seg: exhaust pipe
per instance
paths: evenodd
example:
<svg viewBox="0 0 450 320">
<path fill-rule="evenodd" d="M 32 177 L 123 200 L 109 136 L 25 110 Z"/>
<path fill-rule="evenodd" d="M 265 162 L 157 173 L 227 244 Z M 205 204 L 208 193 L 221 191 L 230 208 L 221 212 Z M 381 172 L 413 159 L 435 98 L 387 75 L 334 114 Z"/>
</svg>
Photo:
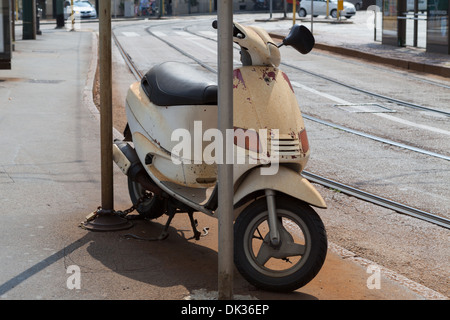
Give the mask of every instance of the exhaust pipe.
<svg viewBox="0 0 450 320">
<path fill-rule="evenodd" d="M 162 195 L 162 190 L 150 179 L 135 150 L 131 145 L 126 142 L 119 140 L 115 140 L 113 144 L 113 160 L 125 175 L 129 176 L 132 180 L 137 182 L 143 186 L 144 188 L 153 193 L 160 196 Z"/>
</svg>

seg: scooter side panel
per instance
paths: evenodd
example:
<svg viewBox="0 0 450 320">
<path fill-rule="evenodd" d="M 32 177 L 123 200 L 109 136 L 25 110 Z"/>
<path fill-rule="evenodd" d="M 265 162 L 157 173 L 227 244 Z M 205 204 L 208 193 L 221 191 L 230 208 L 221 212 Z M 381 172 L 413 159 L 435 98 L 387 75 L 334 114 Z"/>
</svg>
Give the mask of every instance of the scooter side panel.
<svg viewBox="0 0 450 320">
<path fill-rule="evenodd" d="M 165 175 L 167 180 L 187 186 L 196 187 L 207 187 L 216 182 L 217 172 L 217 165 L 209 158 L 210 154 L 204 151 L 210 142 L 204 140 L 204 135 L 207 130 L 215 128 L 217 121 L 217 106 L 188 105 L 163 107 L 152 104 L 141 88 L 140 83 L 137 82 L 131 85 L 127 95 L 126 110 L 130 128 L 133 135 L 133 142 L 146 145 L 139 148 L 141 161 L 144 163 L 145 158 L 148 153 L 154 155 L 152 166 Z M 137 133 L 141 134 L 136 139 Z"/>
<path fill-rule="evenodd" d="M 167 150 L 172 150 L 179 142 L 173 139 L 174 133 L 178 133 L 182 134 L 184 130 L 199 135 L 191 138 L 192 144 L 197 138 L 204 147 L 208 144 L 202 140 L 203 135 L 206 130 L 217 127 L 217 106 L 213 105 L 191 105 L 161 106 L 153 105 L 141 88 L 140 81 L 131 85 L 126 98 L 129 107 L 135 118 L 139 120 L 140 125 L 157 144 Z"/>
</svg>

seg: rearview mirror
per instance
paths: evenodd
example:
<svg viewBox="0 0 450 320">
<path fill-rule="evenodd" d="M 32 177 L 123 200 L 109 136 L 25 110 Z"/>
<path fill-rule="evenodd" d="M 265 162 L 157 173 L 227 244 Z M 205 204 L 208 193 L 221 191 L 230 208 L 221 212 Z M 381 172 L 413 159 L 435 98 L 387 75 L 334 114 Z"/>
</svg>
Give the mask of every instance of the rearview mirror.
<svg viewBox="0 0 450 320">
<path fill-rule="evenodd" d="M 301 25 L 294 25 L 286 38 L 284 38 L 282 44 L 278 46 L 287 45 L 291 46 L 301 53 L 306 54 L 310 52 L 315 45 L 315 41 L 314 37 L 307 27 Z"/>
</svg>

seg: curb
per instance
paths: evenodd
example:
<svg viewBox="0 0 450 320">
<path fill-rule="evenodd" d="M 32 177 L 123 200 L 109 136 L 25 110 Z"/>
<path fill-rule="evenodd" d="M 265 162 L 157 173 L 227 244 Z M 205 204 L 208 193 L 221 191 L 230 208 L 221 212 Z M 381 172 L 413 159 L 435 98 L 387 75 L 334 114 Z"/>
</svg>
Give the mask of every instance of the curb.
<svg viewBox="0 0 450 320">
<path fill-rule="evenodd" d="M 340 47 L 333 46 L 321 43 L 316 43 L 315 48 L 320 50 L 324 50 L 332 52 L 339 54 L 362 59 L 374 62 L 393 66 L 413 71 L 423 72 L 444 77 L 450 78 L 450 68 L 445 67 L 441 66 L 417 62 L 414 62 L 400 59 L 392 58 L 385 57 L 357 50 Z"/>
<path fill-rule="evenodd" d="M 91 59 L 89 63 L 88 75 L 87 76 L 86 83 L 84 88 L 82 97 L 84 105 L 85 105 L 93 117 L 95 117 L 100 124 L 100 112 L 97 107 L 94 101 L 93 94 L 94 88 L 94 84 L 98 75 L 98 39 L 99 35 L 95 32 L 92 32 L 91 47 Z M 124 138 L 122 134 L 115 128 L 113 126 L 113 138 L 123 140 Z"/>
</svg>

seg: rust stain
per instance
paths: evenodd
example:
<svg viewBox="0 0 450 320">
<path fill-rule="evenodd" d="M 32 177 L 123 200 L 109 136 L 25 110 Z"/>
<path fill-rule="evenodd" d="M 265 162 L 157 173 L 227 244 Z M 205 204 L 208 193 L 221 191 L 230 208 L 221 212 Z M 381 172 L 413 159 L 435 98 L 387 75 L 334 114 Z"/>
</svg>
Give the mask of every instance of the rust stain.
<svg viewBox="0 0 450 320">
<path fill-rule="evenodd" d="M 262 75 L 261 79 L 265 81 L 267 85 L 271 85 L 269 84 L 273 81 L 276 81 L 276 73 L 273 71 L 267 71 L 271 69 L 267 68 L 264 70 L 262 70 Z"/>
<path fill-rule="evenodd" d="M 239 69 L 237 69 L 233 71 L 233 87 L 234 89 L 238 88 L 241 82 L 245 89 L 246 87 L 245 82 Z M 237 84 L 235 84 L 235 79 L 237 79 Z"/>
<path fill-rule="evenodd" d="M 294 92 L 293 88 L 287 75 L 283 72 L 282 73 L 282 74 L 284 78 L 289 85 L 289 86 L 292 91 L 293 92 Z"/>
<path fill-rule="evenodd" d="M 298 134 L 299 139 L 302 145 L 302 152 L 306 154 L 309 149 L 309 144 L 306 131 L 305 129 L 302 129 Z"/>
</svg>

